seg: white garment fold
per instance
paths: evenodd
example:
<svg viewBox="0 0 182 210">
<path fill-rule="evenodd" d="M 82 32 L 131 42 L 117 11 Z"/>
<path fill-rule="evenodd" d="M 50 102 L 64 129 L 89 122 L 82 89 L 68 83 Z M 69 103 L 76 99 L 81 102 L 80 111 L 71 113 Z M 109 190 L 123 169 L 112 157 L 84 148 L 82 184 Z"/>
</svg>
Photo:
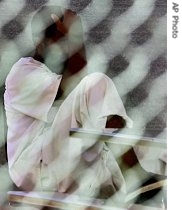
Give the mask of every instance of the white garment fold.
<svg viewBox="0 0 182 210">
<path fill-rule="evenodd" d="M 101 73 L 94 73 L 86 76 L 59 106 L 54 106 L 54 101 L 61 79 L 61 75 L 54 74 L 43 64 L 31 58 L 21 58 L 13 67 L 6 80 L 6 89 L 4 97 L 8 128 L 7 146 L 8 150 L 8 161 L 10 174 L 12 179 L 18 187 L 22 187 L 27 190 L 38 190 L 61 191 L 62 188 L 60 183 L 66 176 L 71 174 L 77 176 L 80 186 L 77 191 L 79 193 L 85 193 L 88 188 L 89 195 L 94 195 L 95 191 L 103 181 L 109 174 L 114 182 L 125 191 L 125 183 L 122 174 L 116 161 L 109 150 L 107 155 L 102 151 L 106 146 L 103 142 L 98 143 L 98 154 L 100 158 L 95 165 L 92 165 L 92 176 L 86 178 L 89 174 L 87 169 L 78 172 L 75 168 L 83 168 L 83 164 L 80 163 L 83 151 L 90 143 L 86 140 L 75 139 L 69 136 L 70 128 L 79 128 L 96 129 L 101 130 L 105 128 L 107 116 L 112 115 L 118 115 L 123 117 L 126 121 L 128 126 L 131 125 L 131 121 L 126 112 L 120 97 L 111 79 Z M 98 178 L 97 182 L 93 182 L 94 177 Z M 83 179 L 79 179 L 79 175 L 83 175 Z M 86 182 L 81 182 L 86 179 Z"/>
</svg>

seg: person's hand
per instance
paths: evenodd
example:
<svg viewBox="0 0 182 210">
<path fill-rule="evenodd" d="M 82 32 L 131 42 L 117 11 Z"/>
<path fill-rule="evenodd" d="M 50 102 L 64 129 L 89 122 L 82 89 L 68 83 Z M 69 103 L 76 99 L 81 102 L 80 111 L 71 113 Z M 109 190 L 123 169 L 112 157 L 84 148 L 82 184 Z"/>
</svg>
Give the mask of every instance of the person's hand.
<svg viewBox="0 0 182 210">
<path fill-rule="evenodd" d="M 65 35 L 68 33 L 70 27 L 75 20 L 76 22 L 77 16 L 74 12 L 70 10 L 66 10 L 64 14 L 64 17 L 62 21 L 60 19 L 56 14 L 51 14 L 51 17 L 52 19 L 55 23 L 57 27 L 57 30 L 61 32 L 64 36 Z"/>
<path fill-rule="evenodd" d="M 51 14 L 51 17 L 52 19 L 55 23 L 57 27 L 58 32 L 59 31 L 64 35 L 66 35 L 68 31 L 64 23 L 62 22 L 61 21 L 57 15 L 53 14 Z"/>
<path fill-rule="evenodd" d="M 108 116 L 107 119 L 106 126 L 104 127 L 109 128 L 118 128 L 120 129 L 125 127 L 126 126 L 126 122 L 121 116 L 115 115 L 110 115 L 112 116 Z"/>
</svg>

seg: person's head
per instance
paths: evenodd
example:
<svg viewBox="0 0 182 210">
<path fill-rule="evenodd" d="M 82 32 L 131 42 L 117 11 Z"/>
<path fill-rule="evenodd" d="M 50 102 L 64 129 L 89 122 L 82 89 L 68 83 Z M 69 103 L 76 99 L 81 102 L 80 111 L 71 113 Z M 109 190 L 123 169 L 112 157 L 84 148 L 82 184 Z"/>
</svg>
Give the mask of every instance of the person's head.
<svg viewBox="0 0 182 210">
<path fill-rule="evenodd" d="M 65 34 L 59 30 L 58 30 L 56 22 L 59 22 L 59 20 L 62 24 L 63 20 L 64 16 L 63 17 L 64 12 L 65 11 L 61 8 L 57 6 L 43 6 L 37 11 L 35 13 L 32 18 L 31 24 L 32 36 L 33 41 L 36 47 L 42 42 L 44 41 L 45 42 L 51 40 L 57 40 L 64 36 Z"/>
<path fill-rule="evenodd" d="M 36 55 L 35 57 L 39 60 L 44 62 L 49 68 L 57 73 L 61 73 L 61 68 L 64 68 L 66 60 L 71 57 L 76 53 L 80 51 L 80 55 L 84 57 L 86 55 L 82 55 L 83 47 L 83 32 L 81 23 L 80 19 L 76 13 L 70 10 L 63 8 L 59 6 L 43 6 L 35 13 L 32 19 L 31 23 L 32 33 L 32 37 L 34 44 L 36 48 Z M 86 63 L 82 64 L 83 67 Z"/>
</svg>

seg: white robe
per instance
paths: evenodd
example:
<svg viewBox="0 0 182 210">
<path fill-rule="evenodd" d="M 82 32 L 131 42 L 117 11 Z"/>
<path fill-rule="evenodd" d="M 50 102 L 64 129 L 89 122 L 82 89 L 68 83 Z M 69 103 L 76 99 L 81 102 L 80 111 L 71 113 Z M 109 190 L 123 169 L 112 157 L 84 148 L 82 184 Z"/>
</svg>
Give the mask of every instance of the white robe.
<svg viewBox="0 0 182 210">
<path fill-rule="evenodd" d="M 57 91 L 61 81 L 62 76 L 51 72 L 46 66 L 30 57 L 26 58 L 21 58 L 12 68 L 6 80 L 6 89 L 4 97 L 8 128 L 7 145 L 9 171 L 12 179 L 17 186 L 27 190 L 37 190 L 64 191 L 61 181 L 75 170 L 75 166 L 79 163 L 83 149 L 87 148 L 89 144 L 91 145 L 96 141 L 89 143 L 86 138 L 85 141 L 69 137 L 70 128 L 78 127 L 103 130 L 105 127 L 107 116 L 116 114 L 123 117 L 129 126 L 131 121 L 126 112 L 122 102 L 112 81 L 105 75 L 101 73 L 94 73 L 86 76 L 58 107 L 54 102 Z M 114 184 L 121 186 L 122 191 L 125 191 L 125 183 L 116 161 L 109 150 L 104 143 L 99 143 L 96 151 L 100 154 L 100 158 L 96 163 L 85 169 L 83 165 L 79 166 L 80 170 L 75 173 L 80 186 L 77 191 L 79 193 L 94 195 L 99 187 L 100 183 L 112 176 Z"/>
</svg>

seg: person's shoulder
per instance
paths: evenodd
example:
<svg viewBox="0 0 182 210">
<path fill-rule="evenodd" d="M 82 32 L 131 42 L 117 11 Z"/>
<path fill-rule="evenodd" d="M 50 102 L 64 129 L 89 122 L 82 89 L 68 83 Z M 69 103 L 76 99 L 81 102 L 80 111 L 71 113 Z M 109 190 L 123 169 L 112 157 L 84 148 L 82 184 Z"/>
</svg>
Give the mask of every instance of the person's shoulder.
<svg viewBox="0 0 182 210">
<path fill-rule="evenodd" d="M 38 66 L 42 65 L 42 63 L 38 61 L 31 57 L 23 57 L 19 59 L 14 65 L 14 67 L 17 66 L 31 65 Z"/>
<path fill-rule="evenodd" d="M 42 63 L 38 61 L 31 57 L 24 57 L 20 58 L 17 62 L 16 61 L 12 67 L 10 72 L 8 73 L 11 74 L 16 74 L 16 73 L 20 74 L 22 70 L 23 71 L 25 72 L 28 71 L 33 71 L 31 70 L 41 68 L 42 64 Z"/>
<path fill-rule="evenodd" d="M 31 57 L 23 57 L 21 58 L 14 63 L 9 73 L 9 75 L 13 74 L 17 72 L 21 73 L 20 72 L 20 71 L 25 69 L 32 68 L 37 68 L 41 66 L 42 64 L 38 61 L 37 61 Z"/>
<path fill-rule="evenodd" d="M 15 80 L 15 77 L 18 81 L 19 80 L 21 79 L 19 78 L 24 76 L 33 70 L 40 68 L 42 64 L 38 61 L 37 61 L 31 57 L 24 57 L 20 58 L 18 61 L 17 60 L 14 64 L 11 69 L 6 78 L 6 85 L 13 80 Z"/>
</svg>

